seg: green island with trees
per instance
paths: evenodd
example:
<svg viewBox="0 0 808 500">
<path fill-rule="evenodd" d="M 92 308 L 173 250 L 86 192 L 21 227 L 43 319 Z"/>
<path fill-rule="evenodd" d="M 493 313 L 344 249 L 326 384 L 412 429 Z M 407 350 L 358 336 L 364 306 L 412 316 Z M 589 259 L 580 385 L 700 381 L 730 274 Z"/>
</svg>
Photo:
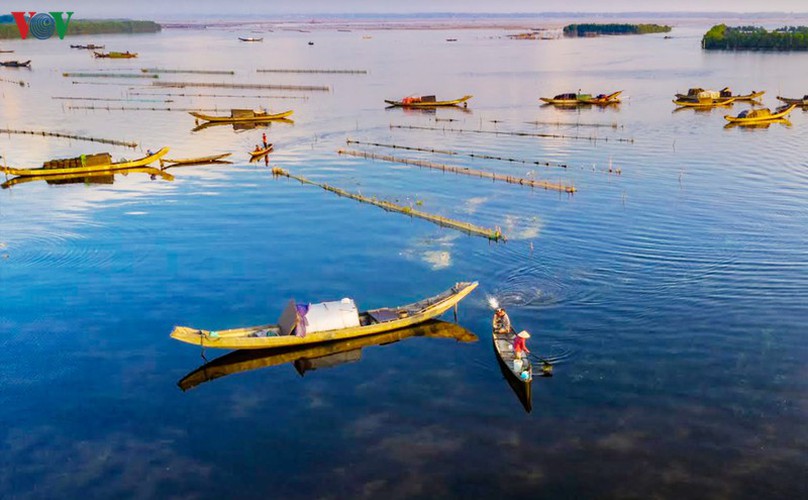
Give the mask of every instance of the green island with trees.
<svg viewBox="0 0 808 500">
<path fill-rule="evenodd" d="M 702 38 L 702 48 L 706 50 L 755 50 L 778 51 L 803 51 L 808 50 L 808 27 L 803 26 L 795 27 L 785 27 L 769 31 L 762 27 L 750 26 L 729 27 L 724 24 L 720 24 L 712 27 Z"/>
<path fill-rule="evenodd" d="M 563 28 L 564 35 L 570 37 L 582 37 L 602 35 L 627 35 L 636 34 L 665 33 L 670 32 L 672 28 L 666 25 L 650 24 L 570 24 Z"/>
<path fill-rule="evenodd" d="M 69 22 L 66 36 L 77 35 L 115 34 L 154 33 L 161 31 L 161 26 L 155 22 L 151 21 L 123 20 L 72 20 Z M 0 39 L 20 39 L 19 30 L 11 15 L 0 16 Z"/>
</svg>

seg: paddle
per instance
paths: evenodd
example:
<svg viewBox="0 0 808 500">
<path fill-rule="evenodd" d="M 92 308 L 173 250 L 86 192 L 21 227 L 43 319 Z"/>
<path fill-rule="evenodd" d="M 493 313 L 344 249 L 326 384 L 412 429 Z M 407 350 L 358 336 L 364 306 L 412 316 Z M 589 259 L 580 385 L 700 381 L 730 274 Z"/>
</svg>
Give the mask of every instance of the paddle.
<svg viewBox="0 0 808 500">
<path fill-rule="evenodd" d="M 538 355 L 531 353 L 528 354 L 531 355 L 539 360 L 543 363 L 543 370 L 545 373 L 553 371 L 552 370 L 552 363 Z M 510 332 L 516 335 L 516 333 L 512 326 L 511 325 Z"/>
</svg>

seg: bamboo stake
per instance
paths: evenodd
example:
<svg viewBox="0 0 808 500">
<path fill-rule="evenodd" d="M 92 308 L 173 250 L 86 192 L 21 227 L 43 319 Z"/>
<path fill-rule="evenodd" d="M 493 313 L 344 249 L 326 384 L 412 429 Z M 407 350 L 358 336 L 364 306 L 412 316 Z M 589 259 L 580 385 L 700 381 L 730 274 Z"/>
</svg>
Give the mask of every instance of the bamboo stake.
<svg viewBox="0 0 808 500">
<path fill-rule="evenodd" d="M 313 74 L 317 73 L 330 74 L 368 74 L 367 70 L 339 70 L 317 69 L 257 69 L 257 73 L 300 73 Z"/>
<path fill-rule="evenodd" d="M 471 235 L 481 236 L 494 241 L 507 240 L 498 228 L 493 230 L 468 223 L 431 214 L 389 202 L 354 194 L 327 184 L 321 184 L 301 176 L 292 174 L 282 168 L 274 167 L 271 172 L 275 176 L 282 176 L 297 180 L 301 183 L 316 186 L 344 197 L 379 207 L 387 211 L 400 213 L 430 221 L 440 226 L 459 230 Z"/>
<path fill-rule="evenodd" d="M 176 82 L 156 81 L 151 84 L 158 87 L 169 88 L 204 87 L 209 88 L 254 89 L 285 90 L 314 91 L 330 91 L 330 88 L 326 86 L 307 86 L 285 85 L 257 84 L 245 84 L 247 83 L 238 84 L 195 82 Z"/>
<path fill-rule="evenodd" d="M 574 193 L 577 189 L 573 186 L 560 184 L 547 181 L 542 181 L 527 179 L 477 170 L 440 164 L 419 160 L 415 160 L 351 150 L 339 149 L 338 154 L 383 161 L 417 166 L 432 169 L 451 172 L 466 175 L 503 181 L 509 183 L 560 191 L 570 193 Z"/>
<path fill-rule="evenodd" d="M 427 130 L 464 133 L 473 133 L 530 137 L 569 139 L 578 139 L 594 141 L 609 141 L 609 138 L 602 138 L 578 136 L 571 136 L 550 134 L 523 132 L 512 132 L 485 130 L 461 129 L 442 127 L 410 126 L 411 125 L 390 125 L 390 129 L 404 129 Z M 616 138 L 612 138 L 611 141 L 633 143 L 635 139 Z"/>
<path fill-rule="evenodd" d="M 155 79 L 159 78 L 159 75 L 143 74 L 133 74 L 111 73 L 62 73 L 62 77 L 85 78 L 150 78 Z"/>
<path fill-rule="evenodd" d="M 147 73 L 155 73 L 178 74 L 205 74 L 228 75 L 234 75 L 236 71 L 228 70 L 184 70 L 172 69 L 150 68 L 142 68 L 140 72 Z"/>
<path fill-rule="evenodd" d="M 463 153 L 455 151 L 397 145 L 393 144 L 388 144 L 369 142 L 365 142 L 347 139 L 345 143 L 350 144 L 368 145 L 387 148 L 408 150 L 412 151 L 429 152 L 438 154 L 458 156 L 465 156 L 473 158 L 495 160 L 535 165 L 546 166 L 553 166 L 567 169 L 567 165 L 559 162 L 539 161 L 534 161 L 481 154 L 471 153 Z"/>
<path fill-rule="evenodd" d="M 135 148 L 139 145 L 134 142 L 129 142 L 110 139 L 106 139 L 57 133 L 43 131 L 27 130 L 5 129 L 0 129 L 0 133 L 9 134 L 17 134 L 36 135 L 69 139 L 108 144 L 113 145 L 123 146 L 131 148 Z"/>
</svg>

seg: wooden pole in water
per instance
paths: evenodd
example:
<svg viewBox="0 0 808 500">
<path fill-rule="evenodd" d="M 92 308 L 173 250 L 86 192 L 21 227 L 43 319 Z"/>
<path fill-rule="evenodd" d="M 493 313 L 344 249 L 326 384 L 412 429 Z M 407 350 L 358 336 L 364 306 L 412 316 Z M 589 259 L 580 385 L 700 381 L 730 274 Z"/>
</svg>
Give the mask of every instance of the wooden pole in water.
<svg viewBox="0 0 808 500">
<path fill-rule="evenodd" d="M 579 136 L 572 136 L 552 134 L 521 132 L 513 132 L 484 130 L 462 129 L 443 127 L 409 126 L 411 125 L 391 125 L 390 129 L 402 129 L 425 130 L 465 133 L 472 133 L 502 135 L 530 137 L 569 139 L 587 140 L 594 141 L 609 141 L 609 138 L 603 138 Z M 618 138 L 612 138 L 611 141 L 634 143 L 634 139 Z M 159 82 L 153 82 L 156 84 Z"/>
<path fill-rule="evenodd" d="M 471 235 L 481 236 L 494 241 L 507 240 L 498 228 L 494 230 L 455 220 L 431 214 L 389 202 L 354 194 L 327 184 L 321 184 L 310 180 L 304 177 L 292 174 L 282 168 L 274 167 L 271 173 L 276 176 L 282 176 L 294 179 L 304 184 L 316 186 L 341 196 L 379 207 L 387 211 L 400 213 L 426 220 L 441 226 L 459 230 Z"/>
<path fill-rule="evenodd" d="M 429 148 L 423 148 L 390 144 L 357 141 L 355 140 L 347 139 L 345 143 L 349 144 L 368 145 L 372 146 L 423 152 L 429 152 L 438 154 L 458 156 L 466 156 L 472 158 L 486 159 L 544 166 L 550 166 L 562 168 L 567 168 L 567 165 L 562 163 L 545 161 L 544 162 L 510 158 L 498 156 L 472 153 L 464 153 L 448 150 L 444 150 Z"/>
<path fill-rule="evenodd" d="M 382 155 L 352 150 L 339 149 L 338 154 L 410 165 L 477 177 L 503 181 L 509 183 L 560 191 L 570 193 L 574 193 L 577 189 L 573 186 L 560 184 L 547 181 L 540 181 L 499 174 L 483 171 L 434 163 L 426 161 L 401 158 L 386 155 Z"/>
<path fill-rule="evenodd" d="M 28 130 L 0 129 L 0 133 L 11 134 L 36 135 L 48 137 L 53 137 L 92 142 L 136 148 L 138 144 L 134 142 L 129 142 L 110 139 L 106 139 L 57 133 L 42 131 Z"/>
</svg>

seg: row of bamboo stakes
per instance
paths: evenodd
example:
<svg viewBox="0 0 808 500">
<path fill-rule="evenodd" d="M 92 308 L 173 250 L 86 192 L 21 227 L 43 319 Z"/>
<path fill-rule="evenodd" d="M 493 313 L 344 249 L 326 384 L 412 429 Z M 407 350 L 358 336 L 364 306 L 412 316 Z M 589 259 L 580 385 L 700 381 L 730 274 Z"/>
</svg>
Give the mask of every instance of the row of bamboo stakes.
<svg viewBox="0 0 808 500">
<path fill-rule="evenodd" d="M 144 78 L 155 79 L 159 78 L 159 75 L 153 74 L 123 73 L 92 73 L 70 72 L 66 72 L 61 74 L 63 77 L 82 78 Z"/>
<path fill-rule="evenodd" d="M 571 122 L 560 122 L 538 121 L 528 121 L 527 124 L 538 125 L 564 126 L 577 127 L 581 127 L 604 128 L 620 129 L 624 128 L 623 125 L 615 123 L 608 124 L 606 123 L 593 123 Z"/>
<path fill-rule="evenodd" d="M 152 107 L 126 106 L 115 107 L 111 106 L 81 106 L 69 105 L 65 107 L 70 110 L 94 110 L 117 111 L 159 111 L 180 112 L 203 111 L 217 112 L 218 111 L 225 111 L 225 109 L 219 108 L 182 108 L 168 107 L 164 108 Z"/>
<path fill-rule="evenodd" d="M 292 174 L 286 170 L 278 167 L 272 167 L 272 174 L 277 177 L 281 176 L 296 180 L 303 184 L 313 185 L 341 196 L 376 206 L 390 212 L 400 213 L 429 221 L 440 226 L 459 230 L 471 235 L 481 236 L 493 241 L 507 240 L 499 228 L 494 229 L 486 228 L 469 223 L 432 214 L 390 202 L 367 197 L 349 192 L 342 189 L 325 184 L 318 183 L 302 176 Z"/>
<path fill-rule="evenodd" d="M 138 144 L 134 142 L 123 141 L 110 139 L 97 138 L 93 137 L 42 131 L 32 130 L 0 129 L 0 134 L 13 134 L 34 135 L 38 135 L 46 137 L 53 137 L 101 143 L 132 148 L 136 148 Z"/>
<path fill-rule="evenodd" d="M 190 97 L 212 97 L 235 98 L 277 99 L 309 100 L 309 96 L 297 96 L 275 95 L 271 96 L 257 95 L 231 94 L 190 93 L 155 92 L 128 92 L 129 95 L 150 96 Z"/>
<path fill-rule="evenodd" d="M 260 73 L 294 73 L 317 74 L 368 74 L 367 70 L 351 70 L 329 69 L 257 69 L 256 71 Z"/>
<path fill-rule="evenodd" d="M 239 83 L 241 84 L 202 82 L 179 82 L 155 81 L 151 84 L 154 86 L 168 88 L 185 88 L 192 87 L 215 88 L 248 89 L 285 90 L 312 91 L 330 91 L 329 86 L 297 85 L 256 84 Z"/>
<path fill-rule="evenodd" d="M 531 187 L 573 193 L 577 191 L 574 186 L 546 181 L 528 179 L 462 167 L 458 167 L 421 160 L 410 159 L 353 150 L 339 149 L 337 154 L 409 165 L 483 178 Z"/>
<path fill-rule="evenodd" d="M 0 78 L 1 83 L 2 82 L 15 84 L 21 86 L 21 87 L 30 86 L 29 84 L 22 80 L 15 80 Z"/>
<path fill-rule="evenodd" d="M 109 102 L 157 102 L 164 103 L 173 102 L 171 99 L 140 99 L 118 98 L 83 97 L 77 96 L 53 96 L 50 98 L 55 100 L 82 101 Z"/>
<path fill-rule="evenodd" d="M 224 75 L 234 75 L 236 71 L 228 70 L 191 70 L 173 69 L 151 68 L 142 68 L 140 72 L 147 73 L 154 73 L 177 74 L 201 74 Z"/>
<path fill-rule="evenodd" d="M 617 138 L 604 138 L 581 136 L 573 136 L 554 134 L 523 132 L 515 132 L 488 130 L 466 129 L 443 127 L 414 126 L 410 125 L 390 125 L 390 129 L 403 129 L 428 130 L 450 132 L 488 134 L 514 136 L 548 138 L 586 140 L 595 141 L 611 141 L 633 143 L 635 139 Z"/>
<path fill-rule="evenodd" d="M 494 160 L 535 165 L 552 167 L 567 168 L 567 165 L 559 162 L 544 161 L 536 160 L 528 160 L 474 153 L 463 153 L 455 151 L 430 148 L 424 148 L 391 144 L 357 141 L 358 140 L 347 139 L 345 143 L 349 144 L 366 145 L 387 148 L 423 152 L 428 152 L 438 154 L 456 156 L 464 156 L 477 159 L 481 159 Z"/>
</svg>

